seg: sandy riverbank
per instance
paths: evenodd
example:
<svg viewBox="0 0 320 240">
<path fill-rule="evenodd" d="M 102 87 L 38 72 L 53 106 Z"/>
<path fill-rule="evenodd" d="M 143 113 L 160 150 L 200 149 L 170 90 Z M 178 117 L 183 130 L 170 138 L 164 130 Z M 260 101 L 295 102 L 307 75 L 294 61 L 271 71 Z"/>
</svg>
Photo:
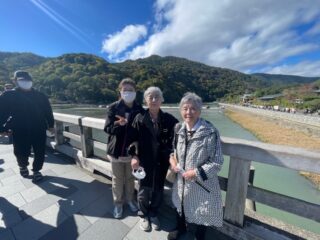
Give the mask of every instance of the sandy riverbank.
<svg viewBox="0 0 320 240">
<path fill-rule="evenodd" d="M 228 117 L 243 127 L 251 132 L 260 140 L 267 143 L 286 145 L 291 146 L 314 150 L 320 150 L 320 138 L 315 137 L 298 130 L 284 127 L 282 123 L 277 123 L 275 120 L 253 114 L 228 109 L 224 112 Z M 320 189 L 320 175 L 311 173 L 301 172 L 301 174 L 310 180 Z"/>
</svg>

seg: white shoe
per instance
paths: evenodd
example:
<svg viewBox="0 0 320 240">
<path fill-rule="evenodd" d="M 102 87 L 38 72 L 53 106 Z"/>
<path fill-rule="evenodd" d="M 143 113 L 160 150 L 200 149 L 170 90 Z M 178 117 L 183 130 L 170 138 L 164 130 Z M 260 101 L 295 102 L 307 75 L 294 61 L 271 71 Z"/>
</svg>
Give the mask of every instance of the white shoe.
<svg viewBox="0 0 320 240">
<path fill-rule="evenodd" d="M 160 222 L 158 218 L 156 217 L 151 217 L 150 220 L 152 229 L 159 231 L 160 229 Z"/>
<path fill-rule="evenodd" d="M 114 218 L 118 219 L 122 217 L 123 209 L 122 205 L 116 205 L 114 208 L 113 214 Z"/>
<path fill-rule="evenodd" d="M 132 212 L 137 212 L 139 210 L 136 203 L 133 201 L 129 201 L 128 203 L 129 207 Z"/>
<path fill-rule="evenodd" d="M 144 231 L 150 231 L 151 229 L 150 223 L 148 217 L 143 217 L 145 218 L 141 218 L 140 221 L 140 229 Z"/>
</svg>

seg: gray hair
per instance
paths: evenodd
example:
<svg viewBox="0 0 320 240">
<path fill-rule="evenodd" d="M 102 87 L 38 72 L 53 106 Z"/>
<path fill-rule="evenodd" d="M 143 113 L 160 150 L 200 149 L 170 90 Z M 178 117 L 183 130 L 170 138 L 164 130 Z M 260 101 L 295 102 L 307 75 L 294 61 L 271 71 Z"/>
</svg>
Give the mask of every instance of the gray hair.
<svg viewBox="0 0 320 240">
<path fill-rule="evenodd" d="M 144 93 L 144 99 L 146 102 L 147 97 L 152 94 L 156 94 L 160 96 L 161 100 L 162 103 L 164 100 L 162 90 L 161 92 L 160 88 L 153 86 L 150 87 L 148 87 Z"/>
<path fill-rule="evenodd" d="M 179 107 L 181 109 L 183 105 L 187 103 L 191 103 L 197 110 L 201 111 L 202 107 L 202 101 L 201 96 L 200 98 L 197 94 L 190 92 L 186 92 L 188 93 L 185 93 L 180 102 Z"/>
</svg>

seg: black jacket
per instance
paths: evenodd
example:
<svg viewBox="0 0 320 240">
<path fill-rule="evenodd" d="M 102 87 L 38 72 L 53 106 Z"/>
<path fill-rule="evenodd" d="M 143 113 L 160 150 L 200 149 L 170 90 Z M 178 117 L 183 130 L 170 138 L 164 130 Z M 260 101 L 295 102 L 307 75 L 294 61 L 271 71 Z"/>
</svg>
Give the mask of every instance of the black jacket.
<svg viewBox="0 0 320 240">
<path fill-rule="evenodd" d="M 132 108 L 127 107 L 123 101 L 124 100 L 120 100 L 113 103 L 107 107 L 107 111 L 105 124 L 104 131 L 108 134 L 107 147 L 107 154 L 108 154 L 116 158 L 120 156 L 128 156 L 128 147 L 132 142 L 130 141 L 132 132 L 132 124 L 133 120 L 137 114 L 144 112 L 144 110 L 140 104 L 134 103 Z M 130 113 L 129 117 L 128 122 L 125 126 L 115 125 L 113 121 L 119 120 L 114 116 L 118 115 L 124 117 L 126 112 Z"/>
<path fill-rule="evenodd" d="M 152 189 L 156 191 L 164 189 L 163 188 L 166 175 L 169 165 L 169 156 L 173 149 L 173 144 L 172 144 L 174 133 L 174 127 L 178 120 L 169 113 L 165 113 L 160 110 L 158 124 L 159 122 L 158 131 L 156 135 L 155 133 L 152 121 L 148 110 L 143 114 L 138 114 L 135 119 L 133 123 L 134 133 L 134 140 L 138 142 L 138 150 L 137 154 L 140 160 L 140 164 L 145 170 L 146 176 L 140 183 L 141 186 L 154 188 Z"/>
<path fill-rule="evenodd" d="M 47 97 L 39 91 L 32 89 L 29 91 L 23 91 L 16 87 L 16 89 L 4 92 L 0 97 L 0 132 L 8 131 L 8 128 L 12 130 L 14 134 L 33 134 L 38 132 L 42 132 L 49 128 L 54 128 L 54 119 L 52 109 L 49 102 Z M 9 117 L 11 117 L 10 121 L 6 123 Z"/>
</svg>

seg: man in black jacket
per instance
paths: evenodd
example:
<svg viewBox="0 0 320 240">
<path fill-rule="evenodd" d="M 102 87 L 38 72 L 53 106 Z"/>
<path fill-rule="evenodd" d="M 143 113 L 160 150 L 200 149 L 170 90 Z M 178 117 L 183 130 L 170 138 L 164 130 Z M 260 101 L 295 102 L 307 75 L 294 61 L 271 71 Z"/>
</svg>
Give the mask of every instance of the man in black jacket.
<svg viewBox="0 0 320 240">
<path fill-rule="evenodd" d="M 14 152 L 20 169 L 21 176 L 25 177 L 29 177 L 29 171 L 27 167 L 29 163 L 28 159 L 30 155 L 32 146 L 34 153 L 33 170 L 33 181 L 36 182 L 42 180 L 42 175 L 40 172 L 44 162 L 46 138 L 46 130 L 53 132 L 54 123 L 53 112 L 47 97 L 38 91 L 32 88 L 32 79 L 28 72 L 24 71 L 15 71 L 13 81 L 17 87 L 13 90 L 5 92 L 0 96 L 0 133 L 7 132 L 8 130 L 12 131 Z"/>
</svg>

